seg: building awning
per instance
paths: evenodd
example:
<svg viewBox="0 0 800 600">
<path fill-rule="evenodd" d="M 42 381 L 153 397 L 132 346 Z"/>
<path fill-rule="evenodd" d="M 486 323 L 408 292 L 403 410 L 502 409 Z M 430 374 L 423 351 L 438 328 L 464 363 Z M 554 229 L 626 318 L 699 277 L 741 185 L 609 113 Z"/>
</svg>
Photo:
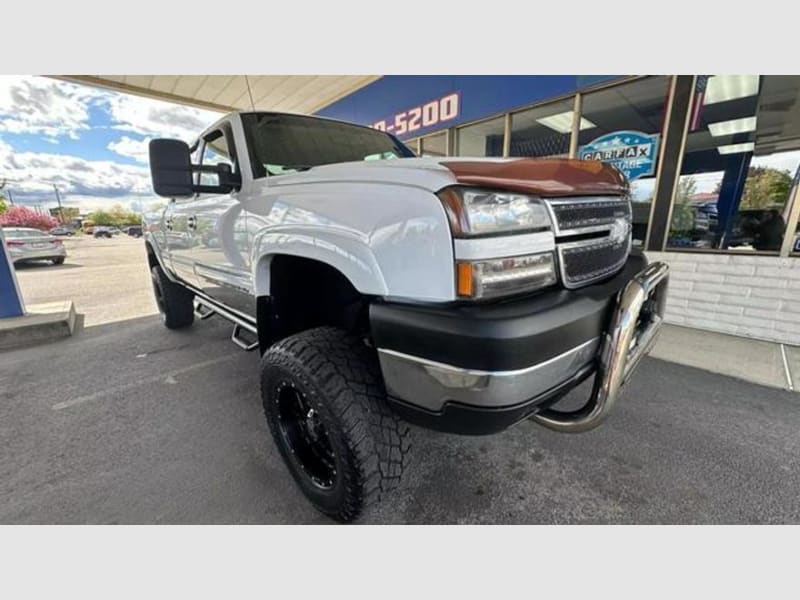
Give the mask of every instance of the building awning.
<svg viewBox="0 0 800 600">
<path fill-rule="evenodd" d="M 192 106 L 225 112 L 236 110 L 258 110 L 312 114 L 374 81 L 380 77 L 372 75 L 160 75 L 59 75 L 54 77 L 60 79 Z"/>
</svg>

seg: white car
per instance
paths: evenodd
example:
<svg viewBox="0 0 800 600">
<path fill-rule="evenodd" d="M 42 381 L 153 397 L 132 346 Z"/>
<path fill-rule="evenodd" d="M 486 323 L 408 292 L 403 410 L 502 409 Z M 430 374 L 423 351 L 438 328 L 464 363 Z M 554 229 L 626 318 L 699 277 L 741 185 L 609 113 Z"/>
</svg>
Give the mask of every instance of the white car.
<svg viewBox="0 0 800 600">
<path fill-rule="evenodd" d="M 569 160 L 418 158 L 393 135 L 365 127 L 301 115 L 250 112 L 229 114 L 204 132 L 191 147 L 180 140 L 153 140 L 150 144 L 150 166 L 155 193 L 174 200 L 146 226 L 145 242 L 158 306 L 167 328 L 182 328 L 216 314 L 233 322 L 232 340 L 247 350 L 260 349 L 261 393 L 268 427 L 292 475 L 313 506 L 339 520 L 348 522 L 399 482 L 407 462 L 410 421 L 430 428 L 465 434 L 496 433 L 527 417 L 558 432 L 581 432 L 597 426 L 612 410 L 618 391 L 652 343 L 662 321 L 668 268 L 631 251 L 631 210 L 626 179 L 614 168 L 599 162 Z M 583 409 L 560 411 L 552 406 L 571 389 L 592 375 L 596 384 Z"/>
<path fill-rule="evenodd" d="M 10 258 L 14 264 L 30 261 L 46 260 L 55 265 L 60 265 L 64 263 L 67 253 L 62 240 L 50 234 L 33 228 L 15 227 L 2 227 L 3 234 Z"/>
</svg>

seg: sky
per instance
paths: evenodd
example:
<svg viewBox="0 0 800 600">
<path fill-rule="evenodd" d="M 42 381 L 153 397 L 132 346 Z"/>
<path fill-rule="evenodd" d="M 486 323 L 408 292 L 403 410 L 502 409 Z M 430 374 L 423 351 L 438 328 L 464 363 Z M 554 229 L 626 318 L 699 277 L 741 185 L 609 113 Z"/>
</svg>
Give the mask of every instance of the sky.
<svg viewBox="0 0 800 600">
<path fill-rule="evenodd" d="M 0 185 L 6 179 L 6 187 L 0 192 L 7 196 L 9 189 L 16 204 L 49 208 L 57 205 L 52 185 L 57 184 L 64 205 L 78 207 L 84 212 L 111 207 L 117 203 L 137 211 L 144 210 L 161 200 L 152 193 L 147 158 L 147 144 L 152 137 L 170 137 L 183 139 L 188 142 L 219 117 L 219 113 L 36 76 L 0 76 Z"/>
</svg>

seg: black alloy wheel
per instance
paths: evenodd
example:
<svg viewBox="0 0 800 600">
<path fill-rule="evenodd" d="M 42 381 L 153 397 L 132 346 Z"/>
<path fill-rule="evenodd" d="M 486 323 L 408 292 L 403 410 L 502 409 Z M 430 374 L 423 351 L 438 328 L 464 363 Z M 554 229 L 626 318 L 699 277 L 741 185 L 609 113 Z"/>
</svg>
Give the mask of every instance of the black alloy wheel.
<svg viewBox="0 0 800 600">
<path fill-rule="evenodd" d="M 277 407 L 277 420 L 280 433 L 294 460 L 314 485 L 323 490 L 332 490 L 337 475 L 336 457 L 318 411 L 309 405 L 304 393 L 288 380 L 280 380 L 274 396 Z"/>
</svg>

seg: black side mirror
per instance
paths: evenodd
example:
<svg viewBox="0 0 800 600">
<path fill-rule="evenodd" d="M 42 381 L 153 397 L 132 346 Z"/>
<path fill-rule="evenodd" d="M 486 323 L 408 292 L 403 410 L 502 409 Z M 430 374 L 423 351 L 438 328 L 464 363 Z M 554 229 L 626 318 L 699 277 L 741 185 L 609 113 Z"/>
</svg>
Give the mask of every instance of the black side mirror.
<svg viewBox="0 0 800 600">
<path fill-rule="evenodd" d="M 187 197 L 193 195 L 193 189 L 192 172 L 189 147 L 186 143 L 180 140 L 168 139 L 154 139 L 149 142 L 149 155 L 151 176 L 153 188 L 156 194 L 163 197 Z"/>
<path fill-rule="evenodd" d="M 230 165 L 224 164 L 205 166 L 192 165 L 189 146 L 181 140 L 171 139 L 155 139 L 150 141 L 149 146 L 150 169 L 153 188 L 157 195 L 170 198 L 181 197 L 189 197 L 196 193 L 228 193 L 240 185 L 238 177 L 233 174 Z M 193 172 L 201 172 L 217 174 L 218 179 L 218 185 L 194 185 L 193 178 Z"/>
</svg>

